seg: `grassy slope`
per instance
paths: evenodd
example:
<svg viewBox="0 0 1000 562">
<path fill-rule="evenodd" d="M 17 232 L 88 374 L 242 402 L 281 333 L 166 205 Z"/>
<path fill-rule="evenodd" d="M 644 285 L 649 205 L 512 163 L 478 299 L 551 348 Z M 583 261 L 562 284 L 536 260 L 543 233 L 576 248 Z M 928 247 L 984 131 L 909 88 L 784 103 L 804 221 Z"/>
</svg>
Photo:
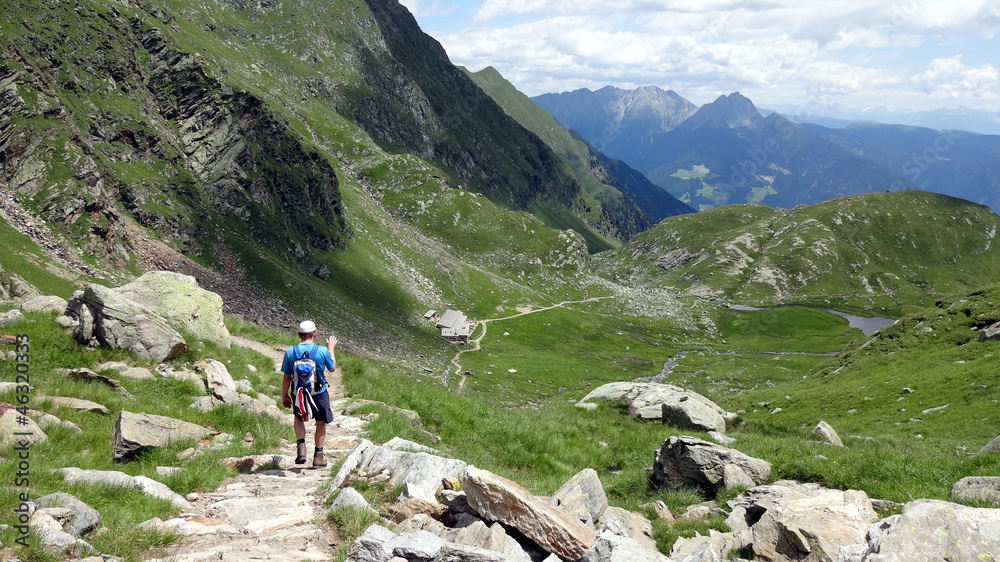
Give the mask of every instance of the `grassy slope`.
<svg viewBox="0 0 1000 562">
<path fill-rule="evenodd" d="M 123 379 L 111 370 L 100 373 L 115 379 L 134 396 L 125 398 L 101 384 L 70 381 L 58 369 L 95 366 L 107 360 L 124 360 L 134 365 L 149 364 L 125 351 L 104 349 L 88 350 L 53 323 L 54 313 L 27 313 L 27 320 L 3 327 L 5 332 L 30 335 L 30 380 L 29 407 L 75 423 L 84 431 L 80 435 L 61 427 L 47 429 L 48 441 L 31 446 L 28 492 L 33 499 L 57 491 L 69 492 L 99 511 L 106 531 L 83 537 L 101 552 L 137 561 L 137 552 L 171 542 L 176 538 L 168 533 L 138 531 L 134 525 L 153 517 L 170 518 L 179 512 L 169 501 L 149 497 L 137 491 L 126 491 L 81 483 L 67 484 L 53 469 L 72 466 L 88 469 L 121 471 L 134 476 L 143 475 L 162 482 L 181 494 L 214 491 L 224 478 L 236 473 L 219 462 L 223 457 L 271 452 L 282 438 L 293 438 L 291 428 L 269 418 L 253 416 L 239 407 L 223 407 L 207 413 L 188 407 L 195 397 L 206 393 L 203 385 L 158 377 L 150 380 Z M 255 440 L 248 446 L 241 437 L 218 451 L 209 451 L 187 462 L 178 460 L 177 454 L 195 444 L 190 440 L 178 441 L 121 464 L 112 462 L 110 437 L 118 412 L 123 410 L 150 413 L 182 419 L 237 436 L 250 432 Z M 222 349 L 208 343 L 203 346 L 191 345 L 191 350 L 169 363 L 178 371 L 205 357 L 224 361 L 235 379 L 249 379 L 256 390 L 274 397 L 278 383 L 270 358 L 242 348 Z M 107 416 L 53 405 L 42 396 L 70 396 L 98 402 L 111 410 Z M 0 502 L 4 522 L 10 522 L 16 494 L 4 494 Z M 0 477 L 5 482 L 14 483 L 17 462 L 0 462 Z M 0 381 L 15 380 L 15 361 L 0 361 Z M 47 557 L 41 550 L 21 553 L 21 559 L 56 560 L 62 556 Z M 179 466 L 182 471 L 166 477 L 155 474 L 156 466 Z M 19 393 L 0 393 L 0 402 L 17 405 Z M 3 544 L 13 545 L 14 531 L 4 531 Z M 15 459 L 15 452 L 7 450 L 1 456 Z M 244 366 L 253 364 L 258 372 L 252 372 Z"/>
<path fill-rule="evenodd" d="M 947 196 L 916 191 L 851 196 L 781 212 L 762 206 L 734 206 L 690 216 L 673 217 L 634 239 L 618 253 L 602 255 L 605 270 L 633 278 L 634 282 L 682 286 L 691 294 L 723 298 L 742 303 L 775 304 L 785 302 L 807 302 L 894 314 L 906 307 L 932 302 L 937 294 L 967 291 L 996 282 L 995 268 L 1000 252 L 992 242 L 1000 219 L 987 208 Z M 662 256 L 681 248 L 698 257 L 684 265 L 665 272 L 652 264 Z"/>
</svg>

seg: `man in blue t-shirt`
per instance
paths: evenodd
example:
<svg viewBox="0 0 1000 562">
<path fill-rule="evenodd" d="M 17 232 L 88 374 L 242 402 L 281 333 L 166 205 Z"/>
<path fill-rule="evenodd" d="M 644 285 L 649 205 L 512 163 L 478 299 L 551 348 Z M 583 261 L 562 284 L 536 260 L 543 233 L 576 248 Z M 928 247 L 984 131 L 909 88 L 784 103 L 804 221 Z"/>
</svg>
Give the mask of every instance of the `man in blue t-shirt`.
<svg viewBox="0 0 1000 562">
<path fill-rule="evenodd" d="M 333 371 L 336 365 L 334 351 L 338 339 L 331 335 L 326 342 L 326 348 L 313 342 L 317 335 L 316 325 L 307 319 L 300 324 L 298 334 L 301 342 L 288 348 L 283 359 L 281 370 L 284 375 L 282 383 L 282 403 L 285 408 L 292 407 L 294 415 L 294 430 L 297 440 L 297 449 L 296 464 L 306 463 L 305 422 L 311 416 L 316 418 L 315 447 L 313 468 L 321 468 L 327 466 L 324 456 L 323 447 L 325 442 L 326 424 L 332 422 L 333 414 L 331 409 L 324 370 Z M 293 372 L 295 362 L 305 357 L 312 360 L 316 363 L 317 386 L 319 390 L 314 395 L 304 388 L 296 388 Z"/>
</svg>

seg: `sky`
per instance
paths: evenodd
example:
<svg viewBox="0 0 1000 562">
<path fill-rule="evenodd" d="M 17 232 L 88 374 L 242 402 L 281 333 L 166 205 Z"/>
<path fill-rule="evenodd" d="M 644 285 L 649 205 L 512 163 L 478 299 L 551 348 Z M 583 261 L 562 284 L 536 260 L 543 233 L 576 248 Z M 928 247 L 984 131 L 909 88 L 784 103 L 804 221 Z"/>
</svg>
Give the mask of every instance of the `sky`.
<svg viewBox="0 0 1000 562">
<path fill-rule="evenodd" d="M 761 108 L 818 107 L 838 104 L 859 110 L 884 105 L 894 110 L 925 110 L 966 107 L 1000 113 L 1000 0 L 606 0 L 400 0 L 415 16 L 422 30 L 441 42 L 453 62 L 476 71 L 491 65 L 527 96 L 612 86 L 628 89 L 649 85 L 673 90 L 698 106 L 738 90 Z"/>
</svg>

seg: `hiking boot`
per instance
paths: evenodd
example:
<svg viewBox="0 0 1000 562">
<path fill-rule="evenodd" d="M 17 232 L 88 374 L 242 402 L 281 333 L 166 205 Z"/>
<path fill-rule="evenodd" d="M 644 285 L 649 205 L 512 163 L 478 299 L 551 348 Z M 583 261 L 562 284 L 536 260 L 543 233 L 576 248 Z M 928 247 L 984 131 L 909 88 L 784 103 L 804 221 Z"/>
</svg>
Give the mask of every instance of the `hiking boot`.
<svg viewBox="0 0 1000 562">
<path fill-rule="evenodd" d="M 313 468 L 323 468 L 327 466 L 327 463 L 323 452 L 315 452 L 313 460 Z"/>
<path fill-rule="evenodd" d="M 295 459 L 295 464 L 304 464 L 306 461 L 306 443 L 298 443 L 297 446 L 297 455 Z"/>
</svg>

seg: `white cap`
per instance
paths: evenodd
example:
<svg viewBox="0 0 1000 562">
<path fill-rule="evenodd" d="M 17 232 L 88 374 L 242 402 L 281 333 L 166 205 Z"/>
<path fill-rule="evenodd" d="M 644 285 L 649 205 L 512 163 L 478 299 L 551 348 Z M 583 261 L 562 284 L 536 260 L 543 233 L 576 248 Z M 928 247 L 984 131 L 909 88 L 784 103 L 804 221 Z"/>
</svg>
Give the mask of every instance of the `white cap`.
<svg viewBox="0 0 1000 562">
<path fill-rule="evenodd" d="M 311 333 L 316 331 L 316 326 L 313 321 L 307 320 L 300 323 L 298 332 L 303 334 Z"/>
</svg>

